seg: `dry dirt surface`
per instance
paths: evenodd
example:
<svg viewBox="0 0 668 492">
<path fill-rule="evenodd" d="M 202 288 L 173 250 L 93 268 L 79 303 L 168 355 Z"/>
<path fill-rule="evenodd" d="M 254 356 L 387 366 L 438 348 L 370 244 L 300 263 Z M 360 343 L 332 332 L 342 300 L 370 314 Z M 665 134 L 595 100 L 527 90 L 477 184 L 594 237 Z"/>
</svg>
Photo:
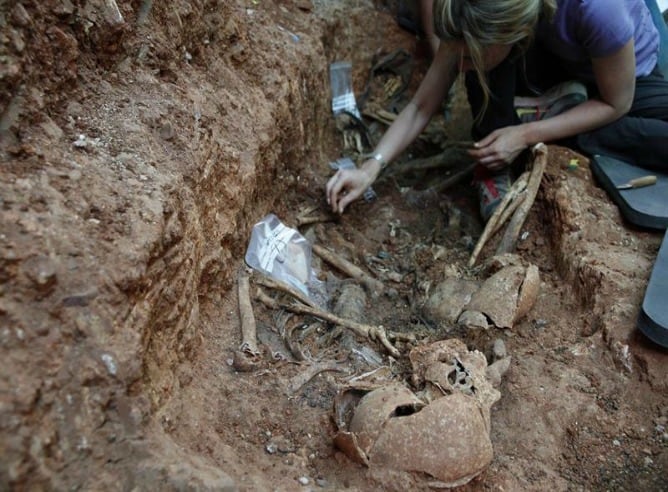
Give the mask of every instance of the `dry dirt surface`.
<svg viewBox="0 0 668 492">
<path fill-rule="evenodd" d="M 551 145 L 546 174 L 517 249 L 520 261 L 539 267 L 541 288 L 531 311 L 509 329 L 467 330 L 431 320 L 423 309 L 431 291 L 446 277 L 483 281 L 486 269 L 466 265 L 482 228 L 467 181 L 421 202 L 407 199 L 407 189 L 390 178 L 376 183 L 377 200 L 355 204 L 342 217 L 299 228 L 310 239 L 333 250 L 386 284 L 385 294 L 338 307 L 368 323 L 416 336 L 417 342 L 396 343 L 400 356 L 390 358 L 382 345 L 315 318 L 271 309 L 253 300 L 260 354 L 253 358 L 238 353 L 241 337 L 236 284 L 253 224 L 271 212 L 293 227 L 305 210 L 325 214 L 323 187 L 331 171 L 327 163 L 343 154 L 342 138 L 331 115 L 328 68 L 334 60 L 351 60 L 355 92 L 362 92 L 375 54 L 405 48 L 416 62 L 410 92 L 426 67 L 425 46 L 396 25 L 395 5 L 365 0 L 167 0 L 23 0 L 0 3 L 0 142 L 0 490 L 427 490 L 431 479 L 418 473 L 363 467 L 335 448 L 334 398 L 347 384 L 373 370 L 389 381 L 412 384 L 406 357 L 411 347 L 456 337 L 491 358 L 493 345 L 502 341 L 513 362 L 498 386 L 501 396 L 491 410 L 492 464 L 460 490 L 668 490 L 668 358 L 636 331 L 635 322 L 662 234 L 630 228 L 592 178 L 586 158 Z M 327 286 L 330 310 L 351 280 L 314 256 L 314 269 Z M 450 124 L 451 138 L 460 138 L 469 121 L 463 112 Z M 411 442 L 398 452 L 416 453 Z M 480 266 L 493 254 L 485 249 Z"/>
</svg>

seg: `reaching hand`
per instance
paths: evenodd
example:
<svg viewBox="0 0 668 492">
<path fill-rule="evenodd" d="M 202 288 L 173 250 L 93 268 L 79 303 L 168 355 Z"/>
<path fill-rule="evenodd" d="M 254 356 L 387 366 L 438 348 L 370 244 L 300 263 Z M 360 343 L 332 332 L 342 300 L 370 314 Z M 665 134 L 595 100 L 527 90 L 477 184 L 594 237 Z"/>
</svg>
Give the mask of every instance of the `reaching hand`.
<svg viewBox="0 0 668 492">
<path fill-rule="evenodd" d="M 525 139 L 522 125 L 499 128 L 475 144 L 474 149 L 469 150 L 469 154 L 480 164 L 492 170 L 497 170 L 511 164 L 518 155 L 528 146 Z"/>
<path fill-rule="evenodd" d="M 335 213 L 342 213 L 347 205 L 360 197 L 364 192 L 373 182 L 377 173 L 370 172 L 369 169 L 363 167 L 359 169 L 338 170 L 336 174 L 329 180 L 326 186 L 326 192 L 327 202 Z"/>
</svg>

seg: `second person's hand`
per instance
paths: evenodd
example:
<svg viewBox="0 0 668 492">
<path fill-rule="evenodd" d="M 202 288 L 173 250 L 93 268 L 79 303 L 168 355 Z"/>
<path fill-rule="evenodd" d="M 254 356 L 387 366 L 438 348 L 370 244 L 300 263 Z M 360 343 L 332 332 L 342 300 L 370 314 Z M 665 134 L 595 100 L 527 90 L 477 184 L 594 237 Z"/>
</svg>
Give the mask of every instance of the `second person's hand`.
<svg viewBox="0 0 668 492">
<path fill-rule="evenodd" d="M 527 146 L 524 134 L 524 125 L 517 125 L 498 129 L 493 132 L 475 144 L 473 148 L 469 150 L 469 154 L 480 164 L 492 170 L 498 170 L 511 164 L 515 159 Z"/>
</svg>

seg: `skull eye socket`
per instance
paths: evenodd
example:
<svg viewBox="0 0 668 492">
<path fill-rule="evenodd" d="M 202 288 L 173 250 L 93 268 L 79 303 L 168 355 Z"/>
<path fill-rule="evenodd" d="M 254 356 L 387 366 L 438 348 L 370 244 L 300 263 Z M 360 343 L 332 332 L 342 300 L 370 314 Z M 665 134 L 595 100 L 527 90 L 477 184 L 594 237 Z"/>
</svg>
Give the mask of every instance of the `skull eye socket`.
<svg viewBox="0 0 668 492">
<path fill-rule="evenodd" d="M 414 405 L 403 405 L 397 407 L 394 411 L 390 417 L 397 417 L 408 416 L 418 412 L 419 408 Z"/>
<path fill-rule="evenodd" d="M 452 388 L 456 388 L 467 394 L 471 395 L 475 394 L 476 390 L 475 386 L 473 384 L 473 380 L 470 373 L 459 359 L 455 359 L 452 364 L 452 368 L 447 375 L 447 380 Z"/>
</svg>

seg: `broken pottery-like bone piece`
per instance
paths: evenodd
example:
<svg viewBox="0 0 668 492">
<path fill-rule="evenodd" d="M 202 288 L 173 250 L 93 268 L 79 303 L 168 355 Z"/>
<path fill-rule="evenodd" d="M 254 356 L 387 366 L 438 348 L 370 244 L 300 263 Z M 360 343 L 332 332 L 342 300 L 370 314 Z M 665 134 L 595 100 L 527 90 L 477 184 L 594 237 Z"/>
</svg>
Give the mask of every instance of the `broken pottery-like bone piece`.
<svg viewBox="0 0 668 492">
<path fill-rule="evenodd" d="M 458 320 L 458 324 L 470 328 L 476 328 L 485 327 L 481 314 L 490 319 L 493 324 L 500 328 L 511 328 L 514 324 L 528 313 L 535 303 L 540 287 L 540 280 L 539 269 L 534 265 L 530 265 L 526 268 L 519 265 L 511 265 L 503 268 L 487 279 L 478 291 L 473 294 L 471 300 Z"/>
<path fill-rule="evenodd" d="M 494 457 L 490 437 L 490 407 L 501 396 L 486 379 L 487 358 L 479 351 L 469 351 L 461 340 L 451 339 L 417 347 L 409 355 L 414 370 L 414 382 L 434 387 L 442 385 L 451 389 L 451 394 L 438 394 L 426 404 L 400 383 L 390 383 L 365 393 L 352 387 L 335 397 L 335 420 L 339 430 L 334 441 L 336 446 L 353 460 L 378 471 L 399 471 L 427 473 L 442 483 L 438 485 L 453 487 L 465 484 L 485 469 Z"/>
<path fill-rule="evenodd" d="M 350 424 L 350 431 L 356 434 L 361 448 L 367 453 L 378 437 L 386 420 L 401 411 L 414 411 L 425 405 L 405 386 L 398 384 L 391 384 L 377 389 L 367 394 L 361 399 Z"/>
<path fill-rule="evenodd" d="M 495 326 L 502 328 L 511 328 L 514 321 L 519 289 L 525 276 L 525 269 L 520 266 L 511 266 L 503 269 L 493 275 L 486 280 L 481 287 L 473 296 L 466 309 L 484 313 L 493 322 Z"/>
<path fill-rule="evenodd" d="M 520 288 L 514 322 L 516 322 L 527 314 L 531 310 L 537 299 L 540 287 L 540 276 L 538 267 L 534 265 L 530 265 L 526 270 L 525 277 Z"/>
<path fill-rule="evenodd" d="M 493 450 L 486 421 L 475 399 L 459 392 L 434 401 L 417 413 L 389 419 L 368 454 L 369 465 L 412 471 L 425 472 L 451 486 L 466 483 L 481 472 L 492 462 Z"/>
<path fill-rule="evenodd" d="M 475 330 L 485 330 L 489 328 L 489 323 L 487 317 L 482 313 L 478 311 L 464 310 L 457 320 L 458 325 L 468 329 Z"/>
<path fill-rule="evenodd" d="M 434 289 L 426 303 L 424 309 L 429 318 L 445 327 L 450 327 L 454 325 L 465 306 L 469 303 L 474 292 L 478 290 L 479 286 L 479 282 L 451 277 L 446 279 L 437 286 Z"/>
<path fill-rule="evenodd" d="M 421 387 L 428 383 L 440 389 L 440 395 L 461 392 L 475 397 L 485 413 L 500 397 L 499 392 L 492 388 L 486 379 L 487 360 L 484 354 L 476 350 L 469 351 L 464 342 L 458 339 L 448 339 L 417 347 L 410 352 L 409 357 L 413 370 L 412 382 L 415 387 Z"/>
</svg>

